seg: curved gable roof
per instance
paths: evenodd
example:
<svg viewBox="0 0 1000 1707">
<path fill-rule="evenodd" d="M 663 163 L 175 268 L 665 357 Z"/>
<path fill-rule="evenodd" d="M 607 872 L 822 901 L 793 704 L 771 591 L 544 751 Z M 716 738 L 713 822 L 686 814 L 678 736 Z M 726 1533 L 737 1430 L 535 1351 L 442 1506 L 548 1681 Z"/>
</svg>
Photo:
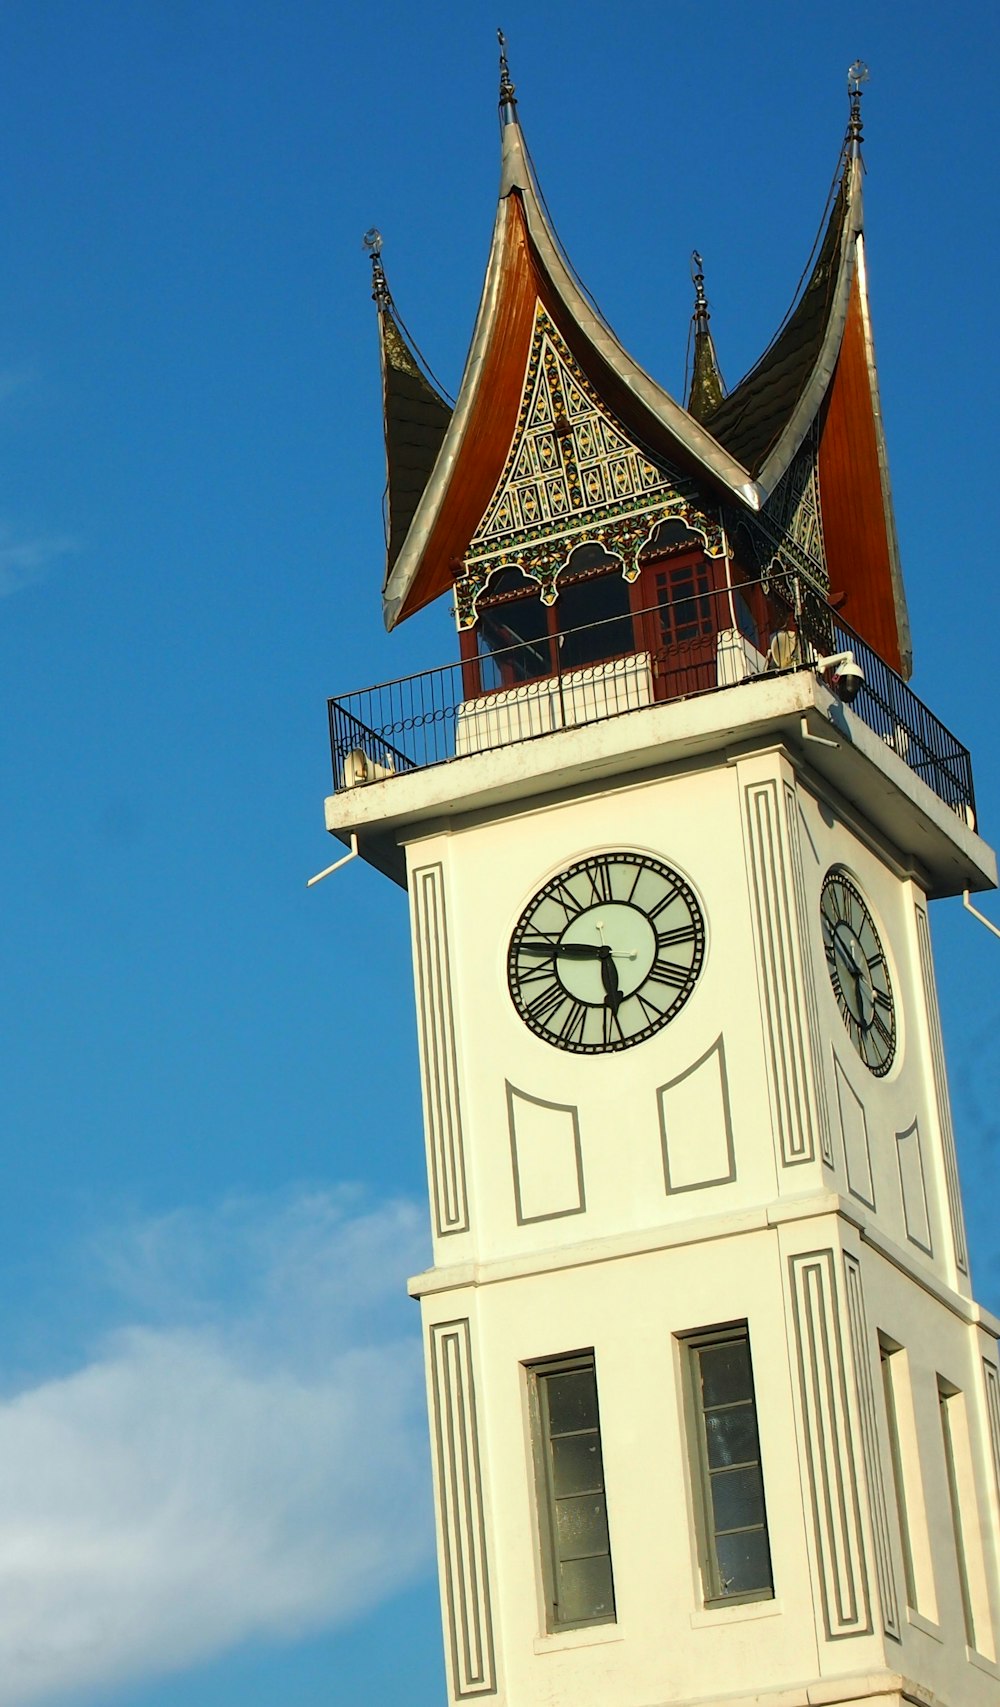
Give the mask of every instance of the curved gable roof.
<svg viewBox="0 0 1000 1707">
<path fill-rule="evenodd" d="M 752 511 L 762 511 L 811 429 L 818 429 L 822 509 L 831 579 L 849 601 L 847 617 L 896 668 L 908 666 L 908 628 L 895 537 L 863 268 L 860 127 L 851 131 L 838 187 L 813 269 L 786 323 L 742 382 L 723 400 L 702 398 L 706 411 L 684 408 L 634 362 L 579 285 L 547 217 L 512 101 L 502 106 L 503 144 L 500 192 L 486 276 L 467 362 L 453 413 L 421 372 L 391 316 L 383 315 L 383 361 L 390 518 L 383 610 L 388 629 L 451 588 L 492 501 L 514 442 L 539 306 L 544 310 L 585 377 L 640 452 L 694 480 L 706 493 Z M 860 368 L 848 332 L 853 303 L 866 354 Z M 854 525 L 863 493 L 867 546 Z"/>
<path fill-rule="evenodd" d="M 449 588 L 454 561 L 461 557 L 489 501 L 504 466 L 516 420 L 533 329 L 535 303 L 541 300 L 586 373 L 637 440 L 656 454 L 673 458 L 755 509 L 761 497 L 744 467 L 636 364 L 588 300 L 569 267 L 543 209 L 517 120 L 505 124 L 500 198 L 480 308 L 458 400 L 406 538 L 389 567 L 383 593 L 384 618 L 389 628 Z"/>
</svg>

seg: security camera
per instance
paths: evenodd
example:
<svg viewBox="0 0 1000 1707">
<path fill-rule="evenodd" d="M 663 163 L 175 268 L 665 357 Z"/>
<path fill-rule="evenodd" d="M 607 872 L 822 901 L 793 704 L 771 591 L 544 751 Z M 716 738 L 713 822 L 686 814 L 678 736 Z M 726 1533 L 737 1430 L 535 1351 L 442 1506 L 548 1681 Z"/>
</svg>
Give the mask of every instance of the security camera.
<svg viewBox="0 0 1000 1707">
<path fill-rule="evenodd" d="M 842 702 L 848 705 L 853 703 L 864 681 L 864 676 L 851 651 L 847 651 L 816 659 L 815 667 L 820 674 L 829 669 L 833 669 L 833 688 Z"/>
<path fill-rule="evenodd" d="M 853 658 L 848 658 L 840 668 L 834 678 L 835 690 L 842 701 L 849 705 L 853 703 L 864 681 L 864 676 L 861 669 Z"/>
</svg>

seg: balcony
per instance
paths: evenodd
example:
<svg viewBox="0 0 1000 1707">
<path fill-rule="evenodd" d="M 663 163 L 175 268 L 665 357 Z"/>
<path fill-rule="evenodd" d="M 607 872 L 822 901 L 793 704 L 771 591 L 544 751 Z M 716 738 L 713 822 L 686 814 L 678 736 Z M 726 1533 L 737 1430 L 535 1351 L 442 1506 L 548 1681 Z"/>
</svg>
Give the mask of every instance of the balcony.
<svg viewBox="0 0 1000 1707">
<path fill-rule="evenodd" d="M 787 585 L 776 598 L 774 582 L 708 590 L 600 622 L 486 649 L 459 662 L 331 699 L 328 706 L 335 793 L 519 744 L 543 740 L 556 732 L 623 717 L 640 717 L 647 708 L 709 695 L 753 695 L 758 684 L 817 669 L 817 659 L 851 651 L 864 679 L 849 709 L 968 826 L 976 824 L 971 756 L 900 678 L 831 608 Z M 766 612 L 767 633 L 750 619 L 750 610 Z M 753 703 L 747 698 L 746 722 L 754 722 Z"/>
</svg>

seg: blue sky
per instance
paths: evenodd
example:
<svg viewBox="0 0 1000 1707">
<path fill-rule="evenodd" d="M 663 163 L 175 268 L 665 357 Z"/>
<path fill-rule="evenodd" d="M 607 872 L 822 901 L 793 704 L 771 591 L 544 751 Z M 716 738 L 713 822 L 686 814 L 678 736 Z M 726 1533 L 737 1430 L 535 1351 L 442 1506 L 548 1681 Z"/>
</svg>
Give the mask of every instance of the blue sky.
<svg viewBox="0 0 1000 1707">
<path fill-rule="evenodd" d="M 722 367 L 732 383 L 771 337 L 807 258 L 845 125 L 844 71 L 858 53 L 868 60 L 866 202 L 875 329 L 920 694 L 973 750 L 983 833 L 995 836 L 1000 810 L 994 656 L 1000 614 L 995 561 L 995 92 L 1000 58 L 995 10 L 980 6 L 629 5 L 448 3 L 429 8 L 213 0 L 8 0 L 0 16 L 0 628 L 5 820 L 0 1232 L 0 1703 L 308 1707 L 337 1698 L 427 1707 L 443 1699 L 416 1320 L 402 1281 L 426 1260 L 423 1167 L 403 894 L 357 865 L 308 894 L 303 880 L 335 855 L 323 832 L 326 695 L 452 659 L 455 640 L 438 608 L 386 638 L 380 620 L 382 460 L 375 333 L 360 235 L 376 222 L 398 307 L 439 375 L 454 390 L 478 299 L 497 186 L 495 23 L 506 27 L 523 122 L 555 221 L 576 266 L 633 354 L 676 393 L 682 386 L 693 246 L 703 252 Z M 936 951 L 979 1296 L 1000 1308 L 1000 1240 L 996 1237 L 998 944 L 949 901 L 935 908 Z"/>
</svg>

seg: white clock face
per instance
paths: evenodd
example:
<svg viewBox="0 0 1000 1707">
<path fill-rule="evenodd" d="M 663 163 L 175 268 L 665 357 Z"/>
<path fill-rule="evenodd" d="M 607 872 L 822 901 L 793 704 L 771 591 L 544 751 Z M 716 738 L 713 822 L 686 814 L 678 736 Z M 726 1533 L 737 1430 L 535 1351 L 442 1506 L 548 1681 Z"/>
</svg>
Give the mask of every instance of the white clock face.
<svg viewBox="0 0 1000 1707">
<path fill-rule="evenodd" d="M 633 1046 L 663 1028 L 688 1000 L 700 972 L 705 950 L 705 923 L 692 889 L 678 873 L 650 856 L 624 852 L 598 855 L 582 860 L 548 882 L 523 912 L 513 934 L 508 955 L 508 981 L 514 1005 L 529 1028 L 555 1046 L 576 1053 L 606 1053 Z"/>
<path fill-rule="evenodd" d="M 860 891 L 844 872 L 835 869 L 827 874 L 822 889 L 820 909 L 827 968 L 844 1025 L 858 1054 L 875 1076 L 884 1077 L 892 1065 L 896 1050 L 896 1022 L 894 1001 L 886 956 L 870 913 Z"/>
</svg>

